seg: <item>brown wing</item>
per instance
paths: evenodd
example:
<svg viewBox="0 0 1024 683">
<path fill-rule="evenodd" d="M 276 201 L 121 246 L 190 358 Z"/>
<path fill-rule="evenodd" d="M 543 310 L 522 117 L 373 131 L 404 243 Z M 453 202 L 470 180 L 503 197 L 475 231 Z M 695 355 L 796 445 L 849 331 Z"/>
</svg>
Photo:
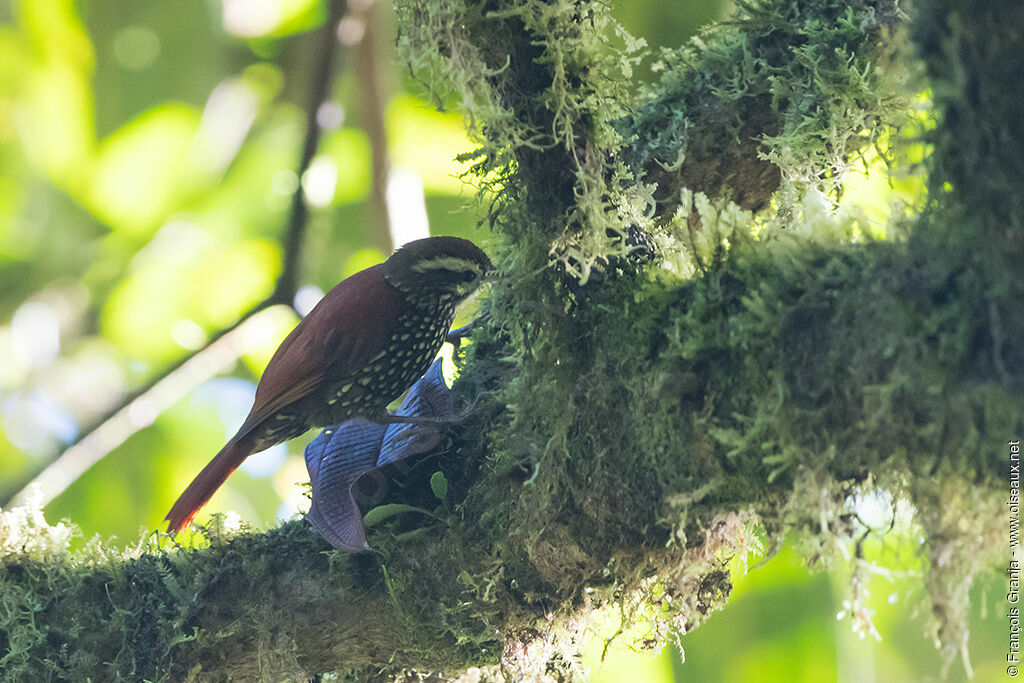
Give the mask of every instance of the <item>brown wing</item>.
<svg viewBox="0 0 1024 683">
<path fill-rule="evenodd" d="M 403 295 L 383 278 L 381 266 L 377 265 L 350 276 L 331 289 L 306 317 L 295 327 L 274 353 L 259 382 L 252 410 L 234 438 L 239 440 L 267 418 L 291 404 L 311 394 L 324 379 L 329 369 L 333 376 L 345 376 L 360 369 L 385 348 L 403 301 Z"/>
</svg>

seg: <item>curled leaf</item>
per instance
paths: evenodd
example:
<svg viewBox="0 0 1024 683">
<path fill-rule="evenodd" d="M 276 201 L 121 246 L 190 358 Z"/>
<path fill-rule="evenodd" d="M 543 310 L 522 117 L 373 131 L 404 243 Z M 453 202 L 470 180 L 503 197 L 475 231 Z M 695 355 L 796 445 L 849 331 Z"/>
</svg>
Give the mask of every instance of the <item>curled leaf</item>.
<svg viewBox="0 0 1024 683">
<path fill-rule="evenodd" d="M 375 507 L 368 511 L 364 517 L 363 522 L 366 527 L 371 527 L 390 518 L 403 513 L 412 512 L 421 514 L 431 516 L 430 512 L 421 508 L 404 504 L 396 503 L 390 503 Z"/>
<path fill-rule="evenodd" d="M 453 396 L 443 377 L 441 360 L 437 359 L 409 391 L 396 416 L 436 419 L 439 424 L 397 423 L 384 426 L 359 418 L 325 429 L 306 447 L 305 458 L 311 482 L 312 500 L 307 519 L 316 531 L 335 547 L 343 551 L 359 551 L 369 548 L 365 538 L 364 523 L 352 492 L 353 485 L 364 475 L 385 465 L 430 452 L 441 442 L 444 421 L 453 416 Z"/>
</svg>

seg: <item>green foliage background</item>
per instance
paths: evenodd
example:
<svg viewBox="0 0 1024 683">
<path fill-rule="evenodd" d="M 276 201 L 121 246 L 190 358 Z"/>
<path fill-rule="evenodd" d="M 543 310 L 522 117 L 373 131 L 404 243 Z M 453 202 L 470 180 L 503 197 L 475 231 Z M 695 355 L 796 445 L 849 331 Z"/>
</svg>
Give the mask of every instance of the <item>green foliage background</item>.
<svg viewBox="0 0 1024 683">
<path fill-rule="evenodd" d="M 325 8 L 313 0 L 280 0 L 258 4 L 274 9 L 263 24 L 237 22 L 240 3 L 25 0 L 0 7 L 0 362 L 0 500 L 5 500 L 83 430 L 134 390 L 271 293 L 279 272 L 290 197 L 301 185 L 294 172 L 302 145 L 305 96 L 311 85 L 317 43 L 310 32 L 324 20 Z M 730 608 L 684 639 L 686 664 L 672 648 L 661 654 L 615 653 L 600 664 L 601 639 L 618 628 L 613 614 L 588 655 L 599 680 L 920 681 L 939 676 L 939 662 L 928 638 L 915 531 L 908 526 L 900 547 L 872 548 L 868 555 L 908 573 L 869 579 L 881 642 L 858 639 L 841 613 L 849 579 L 844 569 L 810 575 L 789 548 L 738 580 Z M 145 529 L 155 529 L 177 494 L 240 421 L 259 372 L 296 317 L 282 311 L 227 378 L 211 380 L 160 415 L 137 415 L 142 428 L 47 507 L 48 518 L 71 518 L 87 537 L 113 535 L 129 544 Z M 382 258 L 368 199 L 371 188 L 371 146 L 361 118 L 360 83 L 351 50 L 346 50 L 330 93 L 344 120 L 325 129 L 317 161 L 337 175 L 329 198 L 313 206 L 301 280 L 325 290 L 350 273 Z M 434 112 L 391 52 L 389 16 L 383 11 L 382 74 L 387 96 L 385 119 L 392 165 L 413 170 L 423 183 L 432 232 L 487 240 L 476 226 L 485 212 L 457 177 L 466 169 L 453 159 L 472 148 L 459 114 Z M 301 439 L 283 453 L 254 456 L 255 468 L 235 474 L 204 512 L 236 511 L 253 526 L 268 525 L 302 505 Z M 647 0 L 616 3 L 613 13 L 627 30 L 654 46 L 680 46 L 704 22 L 724 17 L 730 8 L 718 0 L 684 3 Z M 971 655 L 978 681 L 1000 676 L 1005 626 L 1001 577 L 994 573 L 974 588 Z M 890 179 L 871 161 L 874 173 L 848 178 L 843 199 L 880 222 L 895 195 L 913 200 L 922 183 L 910 179 Z M 644 64 L 636 78 L 653 78 Z"/>
</svg>

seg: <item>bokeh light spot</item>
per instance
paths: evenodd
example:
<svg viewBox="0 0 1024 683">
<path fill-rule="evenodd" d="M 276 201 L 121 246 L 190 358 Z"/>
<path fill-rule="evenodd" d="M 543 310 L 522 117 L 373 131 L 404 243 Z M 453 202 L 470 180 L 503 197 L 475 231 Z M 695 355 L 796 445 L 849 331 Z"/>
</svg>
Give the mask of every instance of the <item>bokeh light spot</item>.
<svg viewBox="0 0 1024 683">
<path fill-rule="evenodd" d="M 120 29 L 115 34 L 112 43 L 113 53 L 119 65 L 130 71 L 141 71 L 152 65 L 160 55 L 160 41 L 156 32 L 146 26 L 138 25 L 132 25 Z"/>
</svg>

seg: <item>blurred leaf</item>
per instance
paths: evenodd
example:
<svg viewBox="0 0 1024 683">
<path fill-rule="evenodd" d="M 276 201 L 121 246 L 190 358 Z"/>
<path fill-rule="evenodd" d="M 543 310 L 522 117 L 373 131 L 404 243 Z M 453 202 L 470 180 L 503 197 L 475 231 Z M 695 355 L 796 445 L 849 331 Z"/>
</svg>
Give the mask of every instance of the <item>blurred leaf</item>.
<svg viewBox="0 0 1024 683">
<path fill-rule="evenodd" d="M 9 26 L 0 25 L 0 64 L 5 65 L 0 71 L 0 145 L 15 141 L 14 114 L 15 97 L 20 97 L 24 82 L 30 70 L 31 62 L 29 51 L 23 37 Z"/>
<path fill-rule="evenodd" d="M 168 103 L 147 111 L 102 141 L 98 151 L 95 173 L 87 201 L 95 214 L 115 229 L 125 230 L 138 237 L 147 237 L 176 208 L 187 191 L 203 182 L 203 178 L 191 174 L 190 154 L 194 137 L 200 121 L 200 112 L 189 105 Z"/>
<path fill-rule="evenodd" d="M 85 69 L 91 69 L 94 62 L 92 44 L 77 11 L 75 0 L 22 0 L 15 3 L 15 11 L 22 31 L 30 41 L 35 54 L 42 59 L 66 61 Z"/>
<path fill-rule="evenodd" d="M 861 211 L 870 222 L 871 236 L 877 239 L 885 239 L 887 226 L 892 220 L 902 218 L 902 207 L 920 205 L 927 193 L 925 173 L 921 172 L 910 172 L 906 170 L 920 163 L 924 148 L 923 144 L 917 141 L 909 142 L 903 139 L 897 139 L 897 154 L 908 158 L 898 158 L 894 163 L 895 168 L 903 171 L 890 170 L 875 148 L 864 150 L 862 163 L 853 162 L 843 185 L 843 205 L 855 211 Z M 883 133 L 879 143 L 882 148 L 888 147 L 890 133 Z"/>
<path fill-rule="evenodd" d="M 241 313 L 271 293 L 280 270 L 281 248 L 279 244 L 265 239 L 251 239 L 232 245 L 222 250 L 210 251 L 200 263 L 196 264 L 195 272 L 198 288 L 196 302 L 201 324 L 221 327 L 233 323 Z"/>
<path fill-rule="evenodd" d="M 25 240 L 19 239 L 17 228 L 19 224 L 24 222 L 18 220 L 24 201 L 21 184 L 11 177 L 0 176 L 0 265 L 5 261 L 21 260 L 27 256 L 28 250 Z M 15 283 L 5 281 L 12 274 L 6 273 L 0 273 L 0 287 L 5 288 Z"/>
<path fill-rule="evenodd" d="M 725 18 L 732 9 L 733 3 L 728 0 L 701 0 L 694 2 L 667 3 L 654 1 L 637 1 L 626 3 L 616 3 L 613 11 L 616 17 L 631 34 L 643 37 L 655 49 L 661 46 L 675 48 L 683 44 L 703 26 L 711 21 Z"/>
<path fill-rule="evenodd" d="M 371 249 L 361 249 L 353 254 L 345 263 L 342 273 L 342 279 L 370 267 L 380 263 L 385 260 L 386 256 L 379 250 L 370 248 Z"/>
<path fill-rule="evenodd" d="M 283 228 L 292 195 L 281 195 L 274 187 L 274 174 L 290 171 L 297 161 L 297 149 L 301 144 L 303 129 L 302 111 L 291 105 L 279 103 L 263 114 L 222 179 L 208 194 L 197 198 L 189 207 L 206 230 L 226 240 L 258 235 L 277 238 Z"/>
<path fill-rule="evenodd" d="M 278 96 L 284 85 L 284 75 L 280 67 L 270 62 L 260 62 L 246 67 L 240 76 L 240 80 L 260 98 L 261 103 L 265 105 Z"/>
<path fill-rule="evenodd" d="M 127 356 L 139 360 L 165 361 L 180 356 L 183 350 L 172 341 L 171 328 L 174 321 L 187 316 L 187 293 L 188 281 L 182 268 L 164 266 L 149 268 L 134 272 L 119 282 L 108 298 L 102 310 L 100 321 L 100 331 Z"/>
<path fill-rule="evenodd" d="M 14 482 L 24 476 L 26 466 L 30 464 L 29 459 L 24 452 L 13 446 L 6 437 L 5 430 L 0 430 L 0 481 L 5 482 L 0 488 L 0 495 L 13 492 L 6 490 L 7 482 Z"/>
<path fill-rule="evenodd" d="M 253 333 L 253 337 L 244 343 L 248 350 L 242 357 L 245 366 L 256 376 L 261 375 L 273 354 L 282 341 L 298 322 L 298 318 L 290 307 L 282 306 L 276 306 L 260 315 L 260 323 Z"/>
<path fill-rule="evenodd" d="M 392 100 L 387 109 L 386 116 L 389 151 L 393 165 L 407 167 L 416 171 L 422 180 L 426 192 L 454 195 L 471 194 L 458 176 L 467 170 L 467 166 L 454 160 L 456 155 L 469 151 L 476 146 L 467 136 L 462 118 L 459 114 L 438 112 L 425 102 L 410 95 L 399 95 Z"/>
<path fill-rule="evenodd" d="M 605 606 L 594 614 L 583 642 L 581 654 L 584 666 L 591 672 L 591 680 L 597 683 L 611 683 L 615 681 L 643 681 L 647 683 L 669 683 L 674 680 L 672 660 L 653 652 L 638 650 L 638 645 L 652 636 L 649 625 L 641 623 L 620 633 L 621 616 L 617 608 Z M 606 652 L 606 639 L 616 636 Z"/>
<path fill-rule="evenodd" d="M 27 80 L 23 99 L 19 103 L 15 114 L 26 158 L 59 186 L 72 190 L 80 185 L 88 175 L 94 146 L 93 103 L 86 72 L 66 62 L 52 61 L 33 66 Z"/>
<path fill-rule="evenodd" d="M 277 38 L 308 30 L 323 23 L 325 16 L 325 9 L 322 3 L 317 0 L 224 0 L 222 18 L 225 29 L 231 34 L 245 38 Z"/>
<path fill-rule="evenodd" d="M 327 134 L 321 145 L 321 154 L 333 160 L 337 168 L 337 184 L 332 205 L 338 205 L 363 201 L 368 197 L 371 185 L 371 150 L 369 141 L 365 133 L 358 129 L 347 127 Z"/>
<path fill-rule="evenodd" d="M 19 80 L 19 97 L 14 108 L 15 121 L 27 159 L 60 186 L 69 188 L 86 176 L 95 140 L 92 90 L 90 84 L 94 62 L 92 45 L 71 0 L 34 0 L 15 4 L 15 10 L 22 39 L 23 55 L 11 54 L 12 60 L 2 62 L 10 80 Z M 8 40 L 6 52 L 16 53 L 12 41 Z"/>
<path fill-rule="evenodd" d="M 164 361 L 181 356 L 184 348 L 175 341 L 174 326 L 180 320 L 190 320 L 205 328 L 217 328 L 233 322 L 240 314 L 270 293 L 279 267 L 279 245 L 262 239 L 249 240 L 223 247 L 218 246 L 208 235 L 199 230 L 170 224 L 147 249 L 152 249 L 134 270 L 116 285 L 103 308 L 100 321 L 102 333 L 131 358 Z"/>
</svg>

